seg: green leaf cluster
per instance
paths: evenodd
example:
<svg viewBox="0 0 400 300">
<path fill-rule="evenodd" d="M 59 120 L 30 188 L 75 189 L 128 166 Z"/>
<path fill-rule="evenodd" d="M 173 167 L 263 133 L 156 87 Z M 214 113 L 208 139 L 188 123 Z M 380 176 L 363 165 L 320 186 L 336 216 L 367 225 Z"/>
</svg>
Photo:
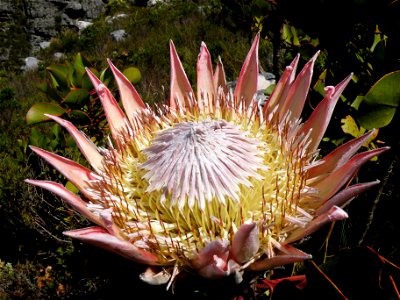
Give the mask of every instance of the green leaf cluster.
<svg viewBox="0 0 400 300">
<path fill-rule="evenodd" d="M 97 95 L 85 69 L 88 68 L 103 82 L 108 85 L 110 89 L 115 89 L 112 73 L 108 67 L 98 70 L 92 66 L 94 65 L 80 53 L 77 53 L 71 62 L 67 61 L 61 65 L 51 65 L 46 68 L 46 81 L 36 87 L 46 96 L 47 101 L 35 103 L 30 108 L 26 114 L 26 123 L 29 125 L 37 125 L 43 123 L 53 121 L 46 114 L 58 116 L 70 120 L 76 125 L 81 126 L 86 133 L 97 141 L 99 141 L 104 137 L 105 115 Z M 49 146 L 51 150 L 57 150 L 62 144 L 73 145 L 73 140 L 68 135 L 66 138 L 56 123 L 51 130 L 51 136 L 43 136 L 39 128 L 32 127 L 30 140 L 31 144 L 40 147 L 44 147 Z M 122 71 L 128 79 L 133 83 L 138 83 L 141 79 L 141 74 L 139 69 L 134 67 L 128 67 Z"/>
</svg>

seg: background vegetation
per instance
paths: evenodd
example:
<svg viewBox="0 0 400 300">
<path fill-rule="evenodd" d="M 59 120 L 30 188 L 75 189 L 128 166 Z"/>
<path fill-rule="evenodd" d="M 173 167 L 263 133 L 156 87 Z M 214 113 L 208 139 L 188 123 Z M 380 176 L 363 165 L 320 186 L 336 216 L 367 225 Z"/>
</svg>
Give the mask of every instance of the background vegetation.
<svg viewBox="0 0 400 300">
<path fill-rule="evenodd" d="M 240 296 L 250 299 L 268 299 L 272 296 L 261 279 L 306 273 L 309 284 L 301 291 L 290 281 L 277 285 L 273 299 L 344 299 L 339 290 L 350 299 L 396 299 L 396 288 L 400 283 L 398 268 L 390 263 L 400 264 L 400 247 L 398 215 L 396 207 L 399 196 L 399 114 L 396 110 L 399 101 L 397 73 L 400 69 L 400 6 L 398 1 L 360 0 L 323 1 L 253 0 L 172 1 L 168 4 L 151 7 L 135 6 L 124 0 L 110 0 L 102 16 L 80 34 L 70 29 L 62 29 L 49 48 L 38 54 L 41 64 L 37 71 L 21 72 L 16 59 L 0 64 L 0 219 L 2 239 L 0 250 L 0 299 L 110 299 L 128 294 L 134 299 L 138 293 L 153 298 L 210 298 L 231 299 Z M 40 103 L 53 103 L 65 112 L 64 116 L 77 122 L 82 129 L 102 143 L 102 115 L 90 115 L 90 107 L 97 103 L 93 94 L 66 100 L 71 90 L 71 76 L 57 77 L 59 65 L 76 65 L 77 57 L 82 57 L 81 64 L 92 67 L 107 76 L 106 58 L 110 58 L 118 68 L 136 67 L 141 71 L 135 86 L 147 103 L 165 100 L 169 87 L 169 39 L 173 40 L 191 82 L 195 84 L 195 65 L 201 41 L 205 41 L 215 62 L 220 54 L 229 81 L 237 77 L 255 32 L 261 32 L 260 57 L 262 67 L 278 76 L 297 53 L 301 53 L 301 65 L 317 52 L 321 51 L 314 73 L 314 79 L 305 115 L 309 114 L 320 100 L 324 85 L 335 85 L 352 71 L 355 79 L 350 83 L 338 105 L 321 147 L 326 152 L 368 129 L 379 127 L 378 136 L 367 147 L 390 145 L 392 150 L 363 167 L 354 181 L 364 182 L 380 179 L 382 184 L 355 199 L 348 207 L 350 219 L 325 228 L 302 243 L 301 248 L 315 255 L 313 261 L 264 274 L 256 280 L 252 273 L 242 286 L 232 287 L 229 282 L 216 282 L 205 284 L 201 278 L 191 277 L 183 279 L 175 288 L 175 294 L 165 291 L 165 286 L 155 287 L 141 283 L 138 277 L 143 268 L 89 245 L 73 242 L 62 235 L 63 231 L 86 226 L 90 223 L 76 214 L 53 195 L 25 184 L 24 178 L 47 179 L 65 183 L 65 179 L 30 152 L 28 145 L 37 145 L 85 164 L 75 146 L 60 127 L 51 122 L 26 122 L 26 115 L 31 107 Z M 127 39 L 117 42 L 109 36 L 116 29 L 126 29 Z M 55 51 L 66 55 L 59 62 L 54 59 Z M 15 33 L 19 39 L 24 33 L 17 25 Z M 109 19 L 120 13 L 128 14 L 126 18 Z M 85 86 L 83 74 L 78 84 Z"/>
</svg>

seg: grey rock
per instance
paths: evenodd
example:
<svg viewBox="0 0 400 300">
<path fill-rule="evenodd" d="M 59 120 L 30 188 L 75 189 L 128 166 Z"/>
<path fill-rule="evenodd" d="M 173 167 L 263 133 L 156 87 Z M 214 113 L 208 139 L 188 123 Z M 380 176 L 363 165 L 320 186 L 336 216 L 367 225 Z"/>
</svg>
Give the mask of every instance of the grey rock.
<svg viewBox="0 0 400 300">
<path fill-rule="evenodd" d="M 274 74 L 260 70 L 259 74 L 258 75 L 257 90 L 256 97 L 258 105 L 260 111 L 267 101 L 269 97 L 266 92 L 267 92 L 268 87 L 276 83 L 276 78 Z M 233 93 L 236 87 L 237 83 L 237 78 L 236 80 L 227 82 L 227 89 Z"/>
<path fill-rule="evenodd" d="M 148 0 L 147 2 L 147 6 L 149 7 L 154 6 L 158 4 L 165 4 L 171 2 L 168 0 Z"/>
<path fill-rule="evenodd" d="M 45 42 L 40 42 L 40 44 L 39 44 L 41 49 L 45 49 L 49 47 L 50 46 L 50 42 L 48 41 L 43 41 Z"/>
<path fill-rule="evenodd" d="M 53 55 L 53 56 L 55 60 L 60 60 L 64 58 L 65 56 L 65 54 L 61 52 L 55 52 Z"/>
<path fill-rule="evenodd" d="M 121 19 L 126 18 L 129 16 L 126 14 L 117 14 L 117 15 L 110 17 L 106 17 L 106 21 L 108 24 L 112 24 L 115 21 Z"/>
<path fill-rule="evenodd" d="M 125 30 L 121 29 L 114 31 L 110 33 L 111 37 L 116 41 L 123 41 L 125 39 L 127 35 Z"/>
<path fill-rule="evenodd" d="M 90 26 L 94 24 L 91 22 L 78 20 L 76 21 L 75 22 L 76 26 L 78 27 L 79 31 L 81 31 Z"/>
<path fill-rule="evenodd" d="M 28 57 L 24 59 L 25 63 L 25 65 L 21 68 L 26 71 L 30 71 L 38 69 L 39 63 L 40 61 L 35 57 Z"/>
<path fill-rule="evenodd" d="M 8 0 L 0 0 L 0 30 L 6 31 L 10 28 L 9 24 L 13 24 L 18 20 L 26 20 L 24 24 L 20 24 L 24 29 L 28 36 L 28 42 L 31 46 L 30 56 L 41 49 L 41 43 L 49 40 L 65 28 L 69 28 L 74 30 L 78 30 L 76 23 L 79 19 L 85 22 L 90 22 L 101 14 L 105 7 L 107 0 L 26 0 L 22 1 Z M 0 45 L 0 54 L 6 54 L 13 50 L 11 45 Z M 12 44 L 12 39 L 8 44 Z"/>
</svg>

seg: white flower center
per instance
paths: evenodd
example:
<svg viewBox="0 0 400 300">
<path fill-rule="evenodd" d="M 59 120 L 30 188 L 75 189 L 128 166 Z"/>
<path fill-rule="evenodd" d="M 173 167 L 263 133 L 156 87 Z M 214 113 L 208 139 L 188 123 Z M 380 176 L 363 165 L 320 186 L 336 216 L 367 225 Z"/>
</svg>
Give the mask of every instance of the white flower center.
<svg viewBox="0 0 400 300">
<path fill-rule="evenodd" d="M 162 203 L 168 198 L 173 206 L 177 205 L 181 210 L 187 204 L 192 208 L 197 200 L 198 207 L 204 209 L 206 202 L 216 198 L 220 203 L 225 204 L 225 197 L 229 197 L 239 203 L 240 185 L 251 186 L 249 177 L 259 178 L 257 170 L 262 168 L 262 152 L 259 148 L 261 143 L 257 139 L 248 137 L 245 133 L 236 126 L 224 120 L 212 121 L 207 120 L 200 122 L 181 122 L 172 127 L 158 133 L 149 147 L 144 150 L 148 160 L 140 166 L 148 172 L 143 177 L 148 181 L 149 185 L 147 192 L 162 191 Z"/>
</svg>

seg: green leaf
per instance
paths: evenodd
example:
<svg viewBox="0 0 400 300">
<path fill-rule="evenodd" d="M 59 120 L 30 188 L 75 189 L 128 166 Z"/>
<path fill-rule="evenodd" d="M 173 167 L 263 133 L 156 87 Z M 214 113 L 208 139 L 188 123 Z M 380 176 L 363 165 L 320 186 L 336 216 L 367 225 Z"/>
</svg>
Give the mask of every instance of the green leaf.
<svg viewBox="0 0 400 300">
<path fill-rule="evenodd" d="M 75 88 L 70 91 L 64 99 L 64 102 L 68 104 L 72 104 L 79 105 L 83 103 L 85 101 L 89 99 L 89 92 L 87 89 L 83 89 Z"/>
<path fill-rule="evenodd" d="M 388 125 L 392 120 L 400 101 L 400 71 L 396 71 L 391 73 L 386 74 L 375 83 L 365 96 L 359 107 L 359 114 L 358 121 L 360 122 L 361 126 L 367 129 L 380 128 Z"/>
<path fill-rule="evenodd" d="M 71 148 L 76 148 L 76 143 L 74 139 L 71 137 L 73 136 L 67 135 L 65 138 L 66 145 Z"/>
<path fill-rule="evenodd" d="M 51 131 L 54 136 L 54 138 L 58 139 L 60 135 L 61 131 L 61 127 L 57 124 L 56 124 L 52 126 Z"/>
<path fill-rule="evenodd" d="M 313 87 L 314 90 L 324 97 L 325 95 L 325 89 L 324 91 L 325 86 L 325 82 L 327 73 L 327 69 L 324 69 L 322 73 L 319 76 L 317 81 Z"/>
<path fill-rule="evenodd" d="M 344 133 L 349 134 L 354 137 L 358 137 L 362 134 L 360 134 L 360 130 L 354 118 L 349 115 L 348 114 L 345 118 L 341 119 L 342 126 L 341 127 Z"/>
<path fill-rule="evenodd" d="M 49 73 L 50 73 L 52 81 L 54 87 L 58 88 L 59 87 L 62 89 L 68 88 L 68 67 L 65 65 L 53 65 L 46 68 Z"/>
<path fill-rule="evenodd" d="M 83 60 L 82 56 L 79 52 L 75 57 L 74 64 L 74 69 L 79 72 L 82 73 L 86 72 L 85 71 L 85 64 Z"/>
<path fill-rule="evenodd" d="M 364 99 L 364 96 L 360 96 L 362 95 L 358 96 L 357 96 L 355 100 L 352 102 L 351 107 L 356 108 L 354 109 L 358 110 L 359 106 Z"/>
<path fill-rule="evenodd" d="M 47 93 L 48 86 L 46 82 L 41 82 L 39 83 L 38 83 L 35 85 L 36 89 L 37 89 L 43 93 L 47 94 L 45 93 Z"/>
<path fill-rule="evenodd" d="M 345 118 L 341 119 L 342 126 L 341 127 L 344 133 L 349 134 L 354 137 L 357 138 L 362 135 L 366 132 L 366 129 L 361 126 L 359 127 L 354 119 L 354 118 L 349 115 L 348 114 Z M 361 146 L 368 148 L 369 149 L 374 149 L 376 148 L 374 142 L 373 144 L 373 140 L 377 137 L 378 133 L 378 130 L 374 131 L 376 132 Z M 377 157 L 370 159 L 373 160 L 377 160 Z"/>
<path fill-rule="evenodd" d="M 89 76 L 85 73 L 82 78 L 82 80 L 81 87 L 90 91 L 94 89 L 92 82 L 90 80 Z M 98 73 L 97 70 L 96 73 Z"/>
<path fill-rule="evenodd" d="M 293 38 L 293 45 L 298 46 L 300 46 L 300 43 L 296 28 L 293 26 L 290 27 L 290 28 Z"/>
<path fill-rule="evenodd" d="M 396 108 L 381 106 L 377 106 L 376 108 L 373 107 L 369 107 L 363 111 L 363 114 L 358 117 L 358 119 L 360 123 L 363 127 L 367 129 L 380 128 L 387 126 L 390 123 L 394 116 L 396 111 Z"/>
<path fill-rule="evenodd" d="M 82 83 L 82 80 L 84 73 L 80 72 L 79 70 L 73 69 L 69 74 L 69 79 L 73 87 L 81 87 Z"/>
<path fill-rule="evenodd" d="M 90 124 L 91 120 L 88 114 L 80 110 L 72 110 L 68 115 L 68 119 L 70 119 L 75 125 L 80 124 Z"/>
<path fill-rule="evenodd" d="M 49 114 L 59 116 L 60 116 L 67 112 L 63 109 L 63 108 L 56 104 L 52 103 L 41 102 L 41 103 L 34 104 L 29 110 L 26 115 L 26 121 L 28 125 L 31 125 L 51 120 L 51 119 L 45 116 L 44 114 Z"/>
<path fill-rule="evenodd" d="M 60 93 L 54 85 L 48 82 L 41 85 L 36 87 L 42 92 L 44 92 L 47 98 L 55 101 L 58 102 L 62 101 L 62 97 L 60 94 Z M 50 73 L 48 81 L 50 81 L 55 80 L 53 76 Z M 62 95 L 64 92 L 63 90 Z"/>
<path fill-rule="evenodd" d="M 267 95 L 271 95 L 276 86 L 276 84 L 273 84 L 269 85 L 265 91 L 266 96 Z"/>
<path fill-rule="evenodd" d="M 399 105 L 400 97 L 400 71 L 395 71 L 385 75 L 376 82 L 365 96 L 365 103 L 372 105 L 374 104 L 379 105 L 386 105 L 396 107 Z"/>
<path fill-rule="evenodd" d="M 290 29 L 290 25 L 286 24 L 283 24 L 281 30 L 281 36 L 282 40 L 288 44 L 291 44 L 292 34 Z"/>
<path fill-rule="evenodd" d="M 135 67 L 129 67 L 125 69 L 124 69 L 123 73 L 132 84 L 136 84 L 136 83 L 140 82 L 141 78 L 141 73 L 139 69 Z"/>
<path fill-rule="evenodd" d="M 68 181 L 65 186 L 67 189 L 76 194 L 79 192 L 78 188 L 76 188 L 76 186 L 71 183 L 73 182 Z"/>
<path fill-rule="evenodd" d="M 379 45 L 383 45 L 383 47 L 387 47 L 386 46 L 387 39 L 388 37 L 382 33 L 378 27 L 378 25 L 376 25 L 376 27 L 374 35 L 374 40 L 372 45 L 370 49 L 371 52 L 374 52 L 376 47 Z"/>
<path fill-rule="evenodd" d="M 113 75 L 111 69 L 107 67 L 101 71 L 100 76 L 99 78 L 101 82 L 107 86 L 109 86 L 108 85 L 113 77 Z"/>
<path fill-rule="evenodd" d="M 86 72 L 85 67 L 89 67 L 91 64 L 86 58 L 79 53 L 75 56 L 74 64 L 73 65 L 73 69 L 71 73 L 71 83 L 72 81 L 75 87 L 80 87 L 87 88 L 87 86 L 82 86 L 87 83 L 82 81 L 86 81 L 85 76 Z"/>
<path fill-rule="evenodd" d="M 49 147 L 53 150 L 57 149 L 60 145 L 60 139 L 62 135 L 62 130 L 60 125 L 56 124 L 54 125 L 53 125 L 51 129 L 52 134 L 49 144 L 48 142 Z"/>
<path fill-rule="evenodd" d="M 44 147 L 47 143 L 47 137 L 40 132 L 39 129 L 35 128 L 32 128 L 30 137 L 29 138 L 29 144 L 38 147 Z"/>
</svg>

